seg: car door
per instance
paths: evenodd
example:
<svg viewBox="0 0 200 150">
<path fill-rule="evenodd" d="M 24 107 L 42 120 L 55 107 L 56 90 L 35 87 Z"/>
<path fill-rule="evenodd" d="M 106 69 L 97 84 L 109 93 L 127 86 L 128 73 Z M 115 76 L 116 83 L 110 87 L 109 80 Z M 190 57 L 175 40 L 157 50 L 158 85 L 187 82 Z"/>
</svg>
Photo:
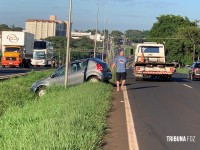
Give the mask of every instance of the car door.
<svg viewBox="0 0 200 150">
<path fill-rule="evenodd" d="M 71 73 L 69 75 L 69 84 L 72 85 L 83 83 L 85 79 L 85 73 L 87 64 L 84 62 L 76 62 L 72 64 L 71 65 Z"/>
</svg>

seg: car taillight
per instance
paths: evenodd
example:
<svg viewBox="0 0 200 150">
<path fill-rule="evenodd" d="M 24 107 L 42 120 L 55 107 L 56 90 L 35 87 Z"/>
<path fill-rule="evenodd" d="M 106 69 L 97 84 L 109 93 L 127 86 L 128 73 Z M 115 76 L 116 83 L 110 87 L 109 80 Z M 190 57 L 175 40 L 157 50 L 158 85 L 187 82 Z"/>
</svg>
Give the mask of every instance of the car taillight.
<svg viewBox="0 0 200 150">
<path fill-rule="evenodd" d="M 198 68 L 193 68 L 193 72 L 195 72 L 197 69 Z"/>
<path fill-rule="evenodd" d="M 101 72 L 103 71 L 103 69 L 101 65 L 102 64 L 96 64 L 97 70 Z"/>
</svg>

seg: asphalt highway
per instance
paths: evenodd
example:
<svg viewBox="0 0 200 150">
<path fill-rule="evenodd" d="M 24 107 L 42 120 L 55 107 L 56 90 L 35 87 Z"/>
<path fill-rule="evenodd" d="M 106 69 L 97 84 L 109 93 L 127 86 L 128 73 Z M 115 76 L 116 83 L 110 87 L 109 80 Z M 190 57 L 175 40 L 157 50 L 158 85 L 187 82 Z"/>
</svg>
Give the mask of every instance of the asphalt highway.
<svg viewBox="0 0 200 150">
<path fill-rule="evenodd" d="M 186 75 L 180 74 L 175 74 L 170 82 L 162 82 L 156 79 L 147 79 L 143 81 L 135 81 L 132 74 L 132 70 L 128 70 L 127 89 L 129 99 L 133 116 L 134 123 L 139 147 L 140 150 L 200 150 L 200 81 L 191 81 L 187 80 Z"/>
</svg>

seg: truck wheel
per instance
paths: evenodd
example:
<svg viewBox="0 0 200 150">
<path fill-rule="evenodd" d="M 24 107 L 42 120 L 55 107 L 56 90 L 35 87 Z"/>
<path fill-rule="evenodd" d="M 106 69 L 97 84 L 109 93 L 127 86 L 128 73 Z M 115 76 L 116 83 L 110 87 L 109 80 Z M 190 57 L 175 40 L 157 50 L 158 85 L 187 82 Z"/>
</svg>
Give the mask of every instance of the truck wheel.
<svg viewBox="0 0 200 150">
<path fill-rule="evenodd" d="M 5 68 L 5 65 L 2 65 L 2 68 Z"/>
<path fill-rule="evenodd" d="M 24 63 L 23 62 L 19 64 L 20 69 L 21 68 L 24 68 Z"/>
</svg>

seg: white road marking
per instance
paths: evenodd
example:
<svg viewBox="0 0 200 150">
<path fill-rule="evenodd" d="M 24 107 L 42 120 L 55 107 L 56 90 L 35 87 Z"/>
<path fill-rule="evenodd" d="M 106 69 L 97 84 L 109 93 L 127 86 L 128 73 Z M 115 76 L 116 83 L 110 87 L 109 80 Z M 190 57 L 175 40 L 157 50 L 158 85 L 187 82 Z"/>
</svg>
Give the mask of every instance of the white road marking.
<svg viewBox="0 0 200 150">
<path fill-rule="evenodd" d="M 128 97 L 127 89 L 125 85 L 123 92 L 125 105 L 126 119 L 127 126 L 128 138 L 129 150 L 139 150 L 139 149 L 136 133 L 134 123 L 132 114 L 130 104 Z"/>
<path fill-rule="evenodd" d="M 191 89 L 194 88 L 186 84 L 182 84 L 185 86 Z"/>
</svg>

